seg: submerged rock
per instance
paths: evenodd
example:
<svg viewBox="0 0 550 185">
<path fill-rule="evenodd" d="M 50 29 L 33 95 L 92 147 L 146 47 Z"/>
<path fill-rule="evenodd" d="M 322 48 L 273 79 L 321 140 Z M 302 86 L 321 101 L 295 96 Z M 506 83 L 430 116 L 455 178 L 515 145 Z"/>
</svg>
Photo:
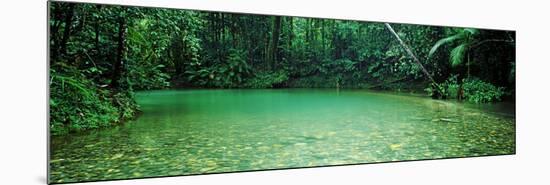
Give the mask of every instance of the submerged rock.
<svg viewBox="0 0 550 185">
<path fill-rule="evenodd" d="M 117 154 L 110 158 L 112 160 L 120 158 L 124 156 L 124 154 L 120 153 L 121 154 Z"/>
<path fill-rule="evenodd" d="M 430 120 L 433 122 L 447 122 L 454 123 L 458 123 L 459 121 L 453 119 L 447 118 L 437 118 Z"/>
<path fill-rule="evenodd" d="M 259 149 L 257 150 L 266 151 L 270 149 L 270 147 L 266 146 L 261 146 L 257 148 Z"/>
<path fill-rule="evenodd" d="M 293 145 L 298 146 L 304 146 L 308 144 L 306 143 L 296 143 Z"/>
<path fill-rule="evenodd" d="M 458 121 L 452 119 L 446 118 L 441 118 L 438 120 L 446 122 L 458 123 Z"/>
<path fill-rule="evenodd" d="M 56 163 L 66 160 L 64 159 L 57 159 L 53 160 L 50 160 L 50 163 Z"/>
<path fill-rule="evenodd" d="M 390 149 L 395 150 L 401 149 L 402 145 L 400 144 L 391 144 L 390 147 Z"/>
</svg>

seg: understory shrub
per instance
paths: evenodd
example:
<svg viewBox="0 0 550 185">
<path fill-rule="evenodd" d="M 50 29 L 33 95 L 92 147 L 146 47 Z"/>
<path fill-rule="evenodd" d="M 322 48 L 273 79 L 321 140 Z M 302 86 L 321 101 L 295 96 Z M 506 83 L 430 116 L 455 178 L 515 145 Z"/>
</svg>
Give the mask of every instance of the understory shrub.
<svg viewBox="0 0 550 185">
<path fill-rule="evenodd" d="M 251 69 L 247 63 L 246 58 L 245 52 L 241 50 L 230 49 L 228 55 L 226 56 L 224 61 L 216 61 L 214 65 L 208 67 L 198 68 L 192 68 L 188 69 L 185 73 L 187 83 L 192 84 L 195 86 L 204 87 L 231 88 L 239 87 L 243 85 L 244 81 L 251 75 Z"/>
<path fill-rule="evenodd" d="M 489 83 L 482 81 L 478 79 L 465 79 L 464 78 L 462 87 L 463 85 L 464 96 L 468 101 L 478 103 L 484 103 L 496 101 L 500 101 L 502 96 L 505 94 L 504 88 L 502 87 L 497 87 Z"/>
<path fill-rule="evenodd" d="M 52 135 L 59 135 L 68 133 L 109 126 L 120 122 L 125 119 L 129 119 L 133 117 L 138 109 L 137 105 L 133 98 L 133 94 L 129 91 L 114 92 L 105 88 L 103 88 L 86 78 L 75 69 L 67 69 L 63 72 L 59 72 L 52 69 L 50 72 L 50 98 L 49 102 L 50 108 L 50 130 Z"/>
<path fill-rule="evenodd" d="M 504 87 L 497 87 L 490 83 L 474 78 L 463 79 L 461 84 L 458 82 L 457 75 L 453 75 L 437 87 L 433 83 L 429 87 L 425 89 L 429 96 L 436 98 L 449 99 L 460 99 L 461 97 L 470 102 L 477 103 L 485 103 L 497 101 L 500 101 L 502 96 L 505 95 L 505 91 Z M 439 91 L 438 91 L 434 88 L 439 88 Z"/>
<path fill-rule="evenodd" d="M 249 80 L 244 84 L 245 87 L 254 88 L 272 88 L 278 85 L 280 85 L 284 83 L 289 79 L 288 76 L 287 72 L 283 70 L 275 72 L 262 72 L 255 74 L 255 76 Z"/>
<path fill-rule="evenodd" d="M 170 75 L 161 71 L 166 67 L 161 64 L 157 65 L 153 65 L 145 62 L 139 66 L 129 66 L 131 67 L 128 71 L 128 75 L 131 80 L 130 84 L 134 90 L 139 90 L 164 89 L 170 87 L 169 79 Z"/>
</svg>

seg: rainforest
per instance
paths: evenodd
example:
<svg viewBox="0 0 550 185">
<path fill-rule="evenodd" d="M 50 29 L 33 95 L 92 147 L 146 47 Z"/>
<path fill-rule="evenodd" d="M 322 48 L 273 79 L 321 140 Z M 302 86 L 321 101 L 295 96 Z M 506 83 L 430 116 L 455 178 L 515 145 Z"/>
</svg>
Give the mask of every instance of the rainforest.
<svg viewBox="0 0 550 185">
<path fill-rule="evenodd" d="M 49 83 L 50 182 L 59 183 L 243 171 L 396 161 L 515 154 L 515 31 L 314 18 L 281 16 L 61 2 L 49 2 Z"/>
</svg>

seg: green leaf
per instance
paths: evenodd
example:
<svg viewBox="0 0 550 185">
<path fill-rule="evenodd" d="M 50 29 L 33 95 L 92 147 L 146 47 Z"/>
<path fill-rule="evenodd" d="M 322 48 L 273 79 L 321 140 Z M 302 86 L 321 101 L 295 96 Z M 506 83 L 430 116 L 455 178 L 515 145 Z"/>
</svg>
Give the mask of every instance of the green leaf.
<svg viewBox="0 0 550 185">
<path fill-rule="evenodd" d="M 463 33 L 469 33 L 471 35 L 475 35 L 480 32 L 479 31 L 479 30 L 472 28 L 465 28 L 464 30 L 463 28 Z"/>
<path fill-rule="evenodd" d="M 459 65 L 463 63 L 463 61 L 464 55 L 465 55 L 468 48 L 468 44 L 464 43 L 465 44 L 461 44 L 453 49 L 451 52 L 450 56 L 450 60 L 451 64 L 453 67 Z"/>
<path fill-rule="evenodd" d="M 430 57 L 436 52 L 438 48 L 445 44 L 450 43 L 460 38 L 461 36 L 458 34 L 455 35 L 441 39 L 434 44 L 434 45 L 430 50 L 428 56 L 428 58 L 432 58 Z"/>
</svg>

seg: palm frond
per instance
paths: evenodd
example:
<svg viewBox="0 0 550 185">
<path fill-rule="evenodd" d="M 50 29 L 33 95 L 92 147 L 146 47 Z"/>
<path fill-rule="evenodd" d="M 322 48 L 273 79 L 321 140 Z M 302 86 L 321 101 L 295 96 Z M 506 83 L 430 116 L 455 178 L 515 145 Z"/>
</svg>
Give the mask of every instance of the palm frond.
<svg viewBox="0 0 550 185">
<path fill-rule="evenodd" d="M 441 39 L 435 43 L 433 47 L 430 50 L 428 56 L 428 58 L 432 58 L 430 57 L 436 52 L 439 47 L 447 43 L 449 43 L 461 38 L 461 36 L 460 34 L 457 34 Z"/>
<path fill-rule="evenodd" d="M 470 28 L 466 28 L 462 30 L 464 31 L 462 32 L 467 33 L 471 35 L 475 35 L 480 32 L 479 31 L 478 29 Z"/>
<path fill-rule="evenodd" d="M 456 66 L 462 64 L 464 57 L 468 48 L 468 44 L 466 43 L 464 43 L 452 49 L 451 53 L 450 54 L 450 61 L 452 66 Z"/>
</svg>

